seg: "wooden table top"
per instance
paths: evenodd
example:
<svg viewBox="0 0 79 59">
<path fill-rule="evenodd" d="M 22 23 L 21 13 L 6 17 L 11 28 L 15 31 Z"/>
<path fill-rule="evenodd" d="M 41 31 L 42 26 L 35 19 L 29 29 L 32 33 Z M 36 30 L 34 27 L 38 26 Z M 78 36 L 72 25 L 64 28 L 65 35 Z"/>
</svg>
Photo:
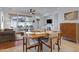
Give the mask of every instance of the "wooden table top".
<svg viewBox="0 0 79 59">
<path fill-rule="evenodd" d="M 36 39 L 41 38 L 48 37 L 49 34 L 47 33 L 41 33 L 39 34 L 32 34 L 31 37 L 32 39 Z"/>
<path fill-rule="evenodd" d="M 44 32 L 26 32 L 26 34 L 28 34 L 32 39 L 36 39 L 45 37 L 49 35 L 48 33 Z"/>
</svg>

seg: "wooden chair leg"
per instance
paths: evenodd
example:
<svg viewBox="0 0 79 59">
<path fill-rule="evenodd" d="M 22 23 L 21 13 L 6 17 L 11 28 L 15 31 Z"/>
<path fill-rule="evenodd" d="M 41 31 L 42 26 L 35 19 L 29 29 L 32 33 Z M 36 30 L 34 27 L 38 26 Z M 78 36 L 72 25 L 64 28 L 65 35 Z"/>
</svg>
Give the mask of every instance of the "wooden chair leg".
<svg viewBox="0 0 79 59">
<path fill-rule="evenodd" d="M 58 53 L 60 51 L 60 47 L 58 43 Z"/>
<path fill-rule="evenodd" d="M 41 42 L 41 50 L 43 53 L 43 46 Z"/>
<path fill-rule="evenodd" d="M 35 47 L 35 51 L 36 49 L 38 47 Z"/>
<path fill-rule="evenodd" d="M 38 49 L 37 52 L 39 52 L 40 48 L 38 45 Z"/>
<path fill-rule="evenodd" d="M 39 46 L 37 46 L 37 52 L 39 52 Z"/>
<path fill-rule="evenodd" d="M 38 48 L 37 52 L 41 51 L 40 50 L 40 41 L 38 39 Z"/>
<path fill-rule="evenodd" d="M 27 51 L 27 37 L 26 39 L 26 53 Z"/>
<path fill-rule="evenodd" d="M 59 41 L 57 42 L 58 48 L 58 53 L 60 50 L 60 42 Z"/>
<path fill-rule="evenodd" d="M 52 51 L 52 46 L 51 48 L 51 53 Z"/>
<path fill-rule="evenodd" d="M 55 44 L 53 44 L 53 49 L 55 49 Z"/>
<path fill-rule="evenodd" d="M 24 37 L 23 39 L 23 53 L 24 51 Z"/>
<path fill-rule="evenodd" d="M 51 47 L 50 48 L 52 53 L 52 40 L 50 40 L 50 43 Z"/>
<path fill-rule="evenodd" d="M 61 44 L 61 38 L 60 40 L 60 46 Z"/>
</svg>

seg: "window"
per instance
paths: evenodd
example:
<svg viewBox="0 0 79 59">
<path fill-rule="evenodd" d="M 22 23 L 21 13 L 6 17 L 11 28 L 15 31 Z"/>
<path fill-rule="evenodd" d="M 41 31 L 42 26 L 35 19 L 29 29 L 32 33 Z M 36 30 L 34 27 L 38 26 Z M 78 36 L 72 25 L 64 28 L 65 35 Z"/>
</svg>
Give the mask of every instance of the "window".
<svg viewBox="0 0 79 59">
<path fill-rule="evenodd" d="M 17 16 L 11 16 L 11 28 L 16 28 L 17 26 Z"/>
<path fill-rule="evenodd" d="M 23 31 L 23 30 L 27 28 L 25 27 L 29 28 L 32 24 L 32 19 L 31 21 L 32 18 L 31 17 L 21 16 L 10 16 L 11 18 L 11 26 L 10 24 L 11 28 L 12 28 L 18 31 Z"/>
</svg>

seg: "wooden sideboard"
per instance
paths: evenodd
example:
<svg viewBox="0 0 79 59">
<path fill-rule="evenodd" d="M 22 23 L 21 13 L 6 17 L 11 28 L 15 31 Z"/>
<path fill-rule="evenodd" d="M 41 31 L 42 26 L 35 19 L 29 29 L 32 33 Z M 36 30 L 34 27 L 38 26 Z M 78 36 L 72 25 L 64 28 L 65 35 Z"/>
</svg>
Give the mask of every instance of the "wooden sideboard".
<svg viewBox="0 0 79 59">
<path fill-rule="evenodd" d="M 78 34 L 79 36 L 79 23 L 61 23 L 60 26 L 60 31 L 63 33 L 64 39 L 75 42 L 78 42 L 79 38 Z"/>
</svg>

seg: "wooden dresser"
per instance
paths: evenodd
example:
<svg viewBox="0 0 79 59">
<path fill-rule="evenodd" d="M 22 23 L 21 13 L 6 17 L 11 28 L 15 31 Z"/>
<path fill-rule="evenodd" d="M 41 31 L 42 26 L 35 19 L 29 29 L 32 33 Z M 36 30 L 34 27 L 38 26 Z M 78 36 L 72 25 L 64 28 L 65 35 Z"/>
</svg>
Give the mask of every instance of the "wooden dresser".
<svg viewBox="0 0 79 59">
<path fill-rule="evenodd" d="M 60 30 L 63 34 L 64 35 L 64 39 L 75 42 L 77 43 L 79 39 L 79 23 L 61 23 L 60 26 Z"/>
</svg>

